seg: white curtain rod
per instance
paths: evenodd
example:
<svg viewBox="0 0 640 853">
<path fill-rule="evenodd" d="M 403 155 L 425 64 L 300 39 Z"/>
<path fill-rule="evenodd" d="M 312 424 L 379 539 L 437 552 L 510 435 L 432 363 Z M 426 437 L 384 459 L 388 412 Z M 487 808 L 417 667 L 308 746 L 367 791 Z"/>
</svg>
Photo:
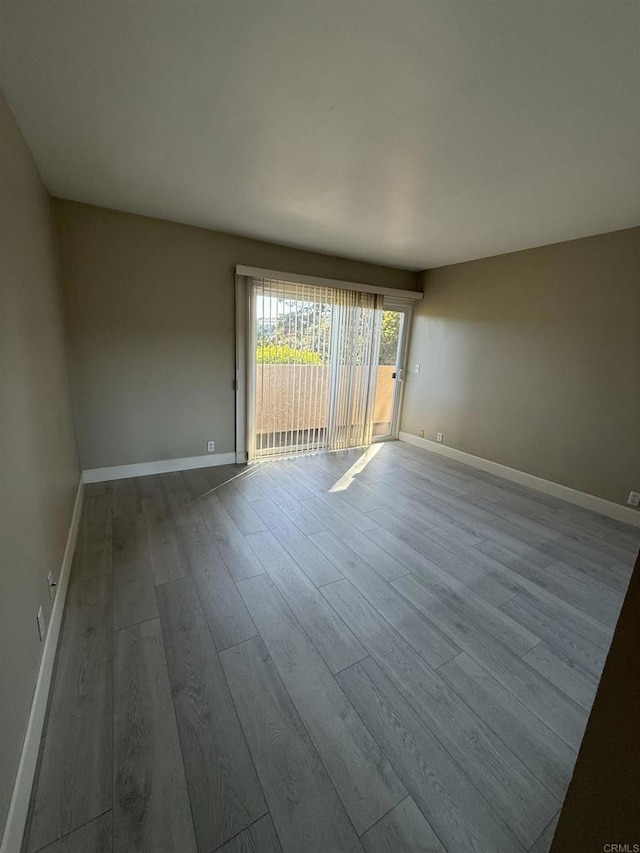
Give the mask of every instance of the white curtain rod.
<svg viewBox="0 0 640 853">
<path fill-rule="evenodd" d="M 242 265 L 236 265 L 236 275 L 257 278 L 273 279 L 278 281 L 332 287 L 340 289 L 382 294 L 387 296 L 416 301 L 423 299 L 423 294 L 419 292 L 331 279 L 288 272 L 278 271 Z"/>
</svg>

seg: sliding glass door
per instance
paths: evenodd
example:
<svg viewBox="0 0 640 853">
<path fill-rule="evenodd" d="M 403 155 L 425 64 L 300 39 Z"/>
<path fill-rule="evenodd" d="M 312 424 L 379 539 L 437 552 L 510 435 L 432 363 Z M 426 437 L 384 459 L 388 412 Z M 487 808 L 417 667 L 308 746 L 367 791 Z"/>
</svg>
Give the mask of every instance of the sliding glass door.
<svg viewBox="0 0 640 853">
<path fill-rule="evenodd" d="M 333 329 L 332 305 L 325 288 L 304 287 L 294 288 L 289 284 L 267 280 L 252 281 L 252 303 L 255 361 L 253 365 L 254 383 L 254 417 L 253 454 L 254 458 L 323 449 L 327 446 L 330 390 L 330 352 Z"/>
<path fill-rule="evenodd" d="M 400 409 L 404 384 L 407 336 L 409 326 L 410 310 L 408 306 L 397 303 L 387 297 L 384 302 L 384 309 L 382 313 L 381 330 L 373 422 L 373 441 L 395 439 L 398 435 Z"/>
<path fill-rule="evenodd" d="M 369 444 L 373 438 L 375 397 L 382 327 L 382 297 L 377 294 L 268 279 L 252 279 L 250 290 L 250 326 L 248 402 L 249 406 L 249 460 L 326 449 L 341 449 Z"/>
</svg>

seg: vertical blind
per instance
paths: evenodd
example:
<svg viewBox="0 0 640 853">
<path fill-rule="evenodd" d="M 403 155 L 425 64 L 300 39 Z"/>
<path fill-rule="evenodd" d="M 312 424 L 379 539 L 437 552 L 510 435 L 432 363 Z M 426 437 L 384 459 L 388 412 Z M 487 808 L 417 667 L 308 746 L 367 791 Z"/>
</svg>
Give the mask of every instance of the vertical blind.
<svg viewBox="0 0 640 853">
<path fill-rule="evenodd" d="M 254 378 L 250 392 L 254 397 L 253 428 L 249 443 L 249 459 L 279 456 L 324 449 L 333 450 L 370 444 L 372 435 L 373 407 L 380 341 L 382 297 L 378 294 L 262 278 L 251 280 L 251 316 Z"/>
</svg>

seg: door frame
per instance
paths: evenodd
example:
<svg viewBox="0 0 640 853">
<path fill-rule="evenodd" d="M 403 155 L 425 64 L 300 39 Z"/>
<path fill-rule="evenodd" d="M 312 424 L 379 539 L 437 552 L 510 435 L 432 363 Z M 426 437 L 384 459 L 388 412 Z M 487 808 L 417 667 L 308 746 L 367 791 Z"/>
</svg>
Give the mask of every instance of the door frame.
<svg viewBox="0 0 640 853">
<path fill-rule="evenodd" d="M 235 274 L 235 368 L 234 380 L 235 400 L 235 447 L 236 463 L 243 464 L 249 461 L 248 449 L 251 444 L 251 436 L 255 431 L 255 424 L 253 423 L 252 408 L 249 404 L 250 394 L 255 395 L 253 372 L 248 369 L 248 360 L 251 348 L 252 329 L 254 325 L 252 321 L 253 307 L 252 303 L 250 279 L 246 275 Z"/>
<path fill-rule="evenodd" d="M 423 293 L 380 286 L 376 286 L 273 270 L 237 264 L 235 270 L 235 370 L 233 384 L 235 392 L 235 446 L 236 462 L 241 464 L 249 461 L 249 447 L 255 446 L 255 421 L 251 423 L 253 413 L 250 400 L 255 398 L 255 387 L 250 387 L 254 374 L 249 368 L 249 359 L 255 351 L 255 324 L 252 316 L 254 310 L 251 297 L 251 278 L 276 278 L 285 282 L 314 284 L 383 294 L 385 306 L 392 310 L 403 310 L 406 314 L 406 333 L 404 337 L 402 370 L 405 374 L 413 304 L 423 298 Z M 386 440 L 398 439 L 399 421 L 404 393 L 404 379 L 401 379 L 398 400 L 394 408 L 394 428 L 393 435 L 382 437 Z"/>
<path fill-rule="evenodd" d="M 386 295 L 384 297 L 383 310 L 397 311 L 404 315 L 398 351 L 398 356 L 396 368 L 397 376 L 394 381 L 393 406 L 390 434 L 372 437 L 372 443 L 397 440 L 399 435 L 400 419 L 404 397 L 404 391 L 407 368 L 406 363 L 408 358 L 409 342 L 412 324 L 413 301 Z"/>
</svg>

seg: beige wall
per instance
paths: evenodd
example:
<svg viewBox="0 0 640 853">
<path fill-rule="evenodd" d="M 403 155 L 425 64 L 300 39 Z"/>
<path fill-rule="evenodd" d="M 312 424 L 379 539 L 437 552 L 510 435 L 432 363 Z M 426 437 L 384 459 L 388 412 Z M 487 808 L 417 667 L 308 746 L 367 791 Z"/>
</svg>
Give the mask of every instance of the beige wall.
<svg viewBox="0 0 640 853">
<path fill-rule="evenodd" d="M 450 446 L 624 505 L 630 489 L 640 490 L 640 227 L 433 270 L 424 274 L 425 298 L 417 307 L 409 357 L 410 372 L 419 362 L 420 374 L 408 372 L 401 430 L 434 439 L 440 430 Z"/>
<path fill-rule="evenodd" d="M 70 362 L 82 467 L 90 468 L 206 454 L 206 441 L 215 440 L 217 453 L 234 451 L 234 271 L 236 263 L 416 290 L 416 274 L 307 252 L 206 230 L 56 199 L 54 203 L 70 339 Z"/>
<path fill-rule="evenodd" d="M 5 819 L 31 703 L 42 647 L 38 638 L 35 616 L 41 603 L 48 623 L 50 611 L 47 580 L 49 569 L 57 576 L 61 563 L 79 475 L 73 423 L 65 363 L 62 317 L 57 281 L 56 258 L 49 198 L 18 128 L 0 92 L 0 706 L 0 836 Z"/>
</svg>

